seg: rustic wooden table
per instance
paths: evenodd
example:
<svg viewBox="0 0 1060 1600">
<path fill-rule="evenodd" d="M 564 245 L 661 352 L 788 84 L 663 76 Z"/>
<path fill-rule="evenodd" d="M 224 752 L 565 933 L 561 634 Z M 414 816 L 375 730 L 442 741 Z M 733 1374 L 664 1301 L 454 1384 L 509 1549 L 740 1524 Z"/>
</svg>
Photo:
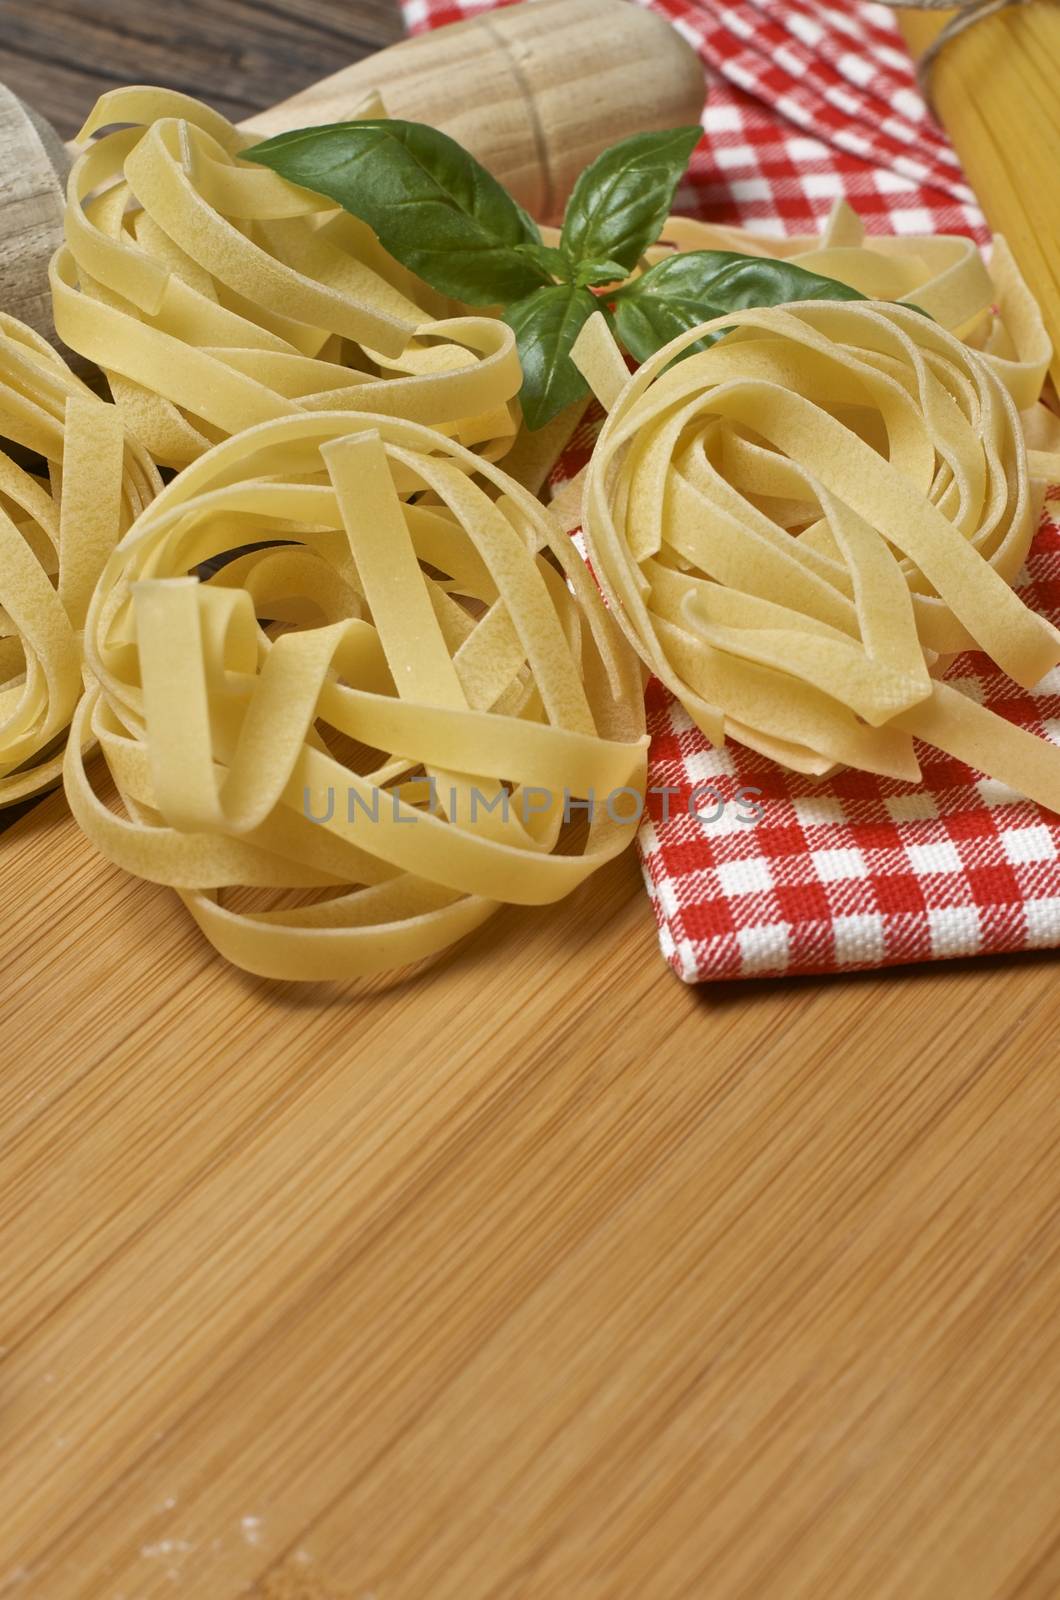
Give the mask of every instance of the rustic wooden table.
<svg viewBox="0 0 1060 1600">
<path fill-rule="evenodd" d="M 215 961 L 172 896 L 125 879 L 93 856 L 54 795 L 2 834 L 0 1157 L 0 1595 L 17 1600 L 235 1600 L 855 1600 L 1053 1600 L 1060 1591 L 1060 1191 L 1056 963 L 1050 958 L 970 963 L 853 979 L 685 989 L 665 970 L 631 857 L 551 913 L 505 916 L 425 980 L 323 992 L 256 982 Z M 390 0 L 0 0 L 0 72 L 69 134 L 104 84 L 156 78 L 244 116 L 398 33 Z"/>
</svg>

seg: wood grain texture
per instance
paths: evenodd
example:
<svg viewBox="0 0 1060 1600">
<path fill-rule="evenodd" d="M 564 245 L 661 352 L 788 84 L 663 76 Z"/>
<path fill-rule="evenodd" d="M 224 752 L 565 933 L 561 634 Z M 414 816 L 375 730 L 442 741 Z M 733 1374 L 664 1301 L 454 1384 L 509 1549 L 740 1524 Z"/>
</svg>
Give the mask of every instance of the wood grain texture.
<svg viewBox="0 0 1060 1600">
<path fill-rule="evenodd" d="M 606 149 L 631 133 L 699 122 L 706 90 L 703 67 L 691 46 L 658 14 L 612 0 L 535 0 L 535 4 L 508 7 L 408 40 L 385 54 L 343 69 L 249 122 L 267 134 L 344 119 L 367 91 L 379 90 L 391 116 L 423 121 L 447 131 L 483 163 L 539 222 L 561 223 L 566 202 L 581 172 Z"/>
<path fill-rule="evenodd" d="M 0 0 L 0 76 L 52 123 L 64 138 L 73 137 L 102 90 L 126 83 L 154 83 L 195 94 L 236 121 L 310 85 L 344 65 L 400 39 L 402 31 L 396 0 L 183 0 L 170 4 L 144 0 Z"/>
<path fill-rule="evenodd" d="M 246 979 L 213 958 L 174 897 L 99 865 L 54 796 L 4 837 L 5 1069 L 0 1082 L 4 1464 L 0 1471 L 0 1542 L 7 1568 L 47 1600 L 277 1595 L 390 1600 L 857 1596 L 1047 1599 L 1060 1580 L 1057 1137 L 1054 969 L 1048 960 L 979 963 L 851 980 L 685 989 L 663 969 L 631 856 L 554 912 L 506 915 L 422 981 L 319 993 Z"/>
<path fill-rule="evenodd" d="M 97 860 L 54 795 L 0 837 L 0 1347 L 0 1595 L 5 1600 L 905 1600 L 1052 1600 L 1060 1590 L 1060 1201 L 1056 959 L 980 961 L 848 979 L 684 988 L 666 971 L 631 854 L 551 912 L 507 912 L 424 978 L 362 988 L 299 989 L 246 978 L 215 959 L 172 894 L 134 882 Z M 187 51 L 170 50 L 168 79 L 210 97 L 221 73 L 205 45 L 249 6 L 0 2 L 0 16 L 73 19 L 78 49 L 56 34 L 55 98 L 79 86 L 67 129 L 97 92 L 88 46 L 127 19 L 131 39 L 185 27 Z M 382 19 L 382 6 L 269 3 L 256 38 L 331 15 L 352 31 Z M 294 90 L 299 69 L 285 62 L 256 103 Z"/>
<path fill-rule="evenodd" d="M 0 228 L 0 310 L 19 318 L 47 338 L 55 339 L 48 282 L 48 264 L 62 231 L 63 192 L 67 155 L 50 126 L 28 108 L 0 82 Z"/>
</svg>

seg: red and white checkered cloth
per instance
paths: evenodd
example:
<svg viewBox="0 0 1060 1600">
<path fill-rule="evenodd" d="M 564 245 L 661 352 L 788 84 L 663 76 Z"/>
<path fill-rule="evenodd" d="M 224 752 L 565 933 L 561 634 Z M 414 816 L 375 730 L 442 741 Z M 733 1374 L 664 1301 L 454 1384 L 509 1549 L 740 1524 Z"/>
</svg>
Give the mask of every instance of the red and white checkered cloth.
<svg viewBox="0 0 1060 1600">
<path fill-rule="evenodd" d="M 850 771 L 814 784 L 737 745 L 713 748 L 667 691 L 654 680 L 648 690 L 651 790 L 646 815 L 638 839 L 645 879 L 658 917 L 663 954 L 684 981 L 845 971 L 936 959 L 1060 946 L 1060 818 L 933 749 L 918 744 L 923 782 L 914 786 Z M 989 236 L 951 147 L 925 110 L 891 12 L 879 5 L 808 0 L 637 0 L 668 17 L 705 59 L 711 87 L 703 122 L 706 134 L 675 208 L 716 223 L 737 223 L 774 236 L 816 232 L 839 195 L 857 209 L 870 233 L 965 233 L 984 244 Z M 1009 681 L 983 655 L 968 653 L 953 662 L 947 681 L 1040 736 L 1060 743 L 1060 669 L 1028 693 Z M 1060 523 L 1045 519 L 1018 585 L 1027 602 L 1060 626 Z M 422 31 L 518 0 L 403 0 L 409 30 Z M 591 450 L 592 427 L 584 427 L 559 465 L 557 482 L 575 473 Z M 750 820 L 738 793 L 756 789 L 760 820 Z"/>
</svg>

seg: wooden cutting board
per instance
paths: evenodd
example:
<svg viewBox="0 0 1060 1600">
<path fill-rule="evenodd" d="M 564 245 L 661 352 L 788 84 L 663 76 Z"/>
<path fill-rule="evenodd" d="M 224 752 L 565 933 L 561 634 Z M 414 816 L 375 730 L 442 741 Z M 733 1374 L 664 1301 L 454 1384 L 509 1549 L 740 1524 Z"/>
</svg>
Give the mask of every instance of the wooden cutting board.
<svg viewBox="0 0 1060 1600">
<path fill-rule="evenodd" d="M 128 880 L 92 854 L 53 795 L 1 836 L 0 1399 L 0 1597 L 16 1600 L 853 1600 L 1051 1600 L 1060 1590 L 1058 1461 L 1060 1192 L 1055 959 L 980 961 L 847 979 L 685 988 L 664 968 L 632 855 L 551 912 L 507 913 L 424 980 L 320 991 L 258 982 L 218 963 L 171 894 Z M 12 50 L 79 115 L 145 32 L 162 31 L 169 75 L 195 90 L 223 74 L 199 38 L 269 78 L 267 100 L 326 70 L 336 33 L 379 21 L 370 1 L 275 0 L 249 36 L 250 5 L 188 0 L 179 8 L 72 0 L 0 0 L 6 24 L 0 71 L 12 77 Z"/>
</svg>

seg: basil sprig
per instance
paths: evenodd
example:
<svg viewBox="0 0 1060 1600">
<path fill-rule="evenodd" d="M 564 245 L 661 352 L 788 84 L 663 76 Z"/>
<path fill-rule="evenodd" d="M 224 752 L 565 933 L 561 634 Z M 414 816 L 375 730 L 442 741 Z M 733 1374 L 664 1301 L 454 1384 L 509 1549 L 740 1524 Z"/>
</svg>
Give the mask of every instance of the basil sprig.
<svg viewBox="0 0 1060 1600">
<path fill-rule="evenodd" d="M 585 323 L 600 304 L 588 289 L 568 282 L 540 288 L 504 311 L 504 319 L 515 332 L 524 379 L 520 397 L 526 426 L 532 430 L 542 426 L 567 406 L 584 397 L 587 391 L 584 380 L 570 358 L 570 351 Z"/>
<path fill-rule="evenodd" d="M 646 249 L 654 243 L 672 207 L 673 197 L 703 130 L 697 126 L 631 136 L 605 151 L 579 176 L 567 207 L 562 226 L 560 248 L 573 263 L 608 258 L 620 263 L 630 273 Z"/>
<path fill-rule="evenodd" d="M 634 278 L 645 251 L 657 240 L 701 130 L 693 126 L 635 135 L 608 149 L 581 174 L 567 207 L 558 247 L 545 244 L 535 223 L 495 178 L 452 138 L 426 125 L 401 120 L 365 119 L 285 133 L 243 152 L 243 157 L 270 168 L 295 184 L 328 197 L 372 227 L 385 249 L 432 287 L 469 305 L 497 307 L 515 334 L 524 377 L 520 398 L 527 427 L 538 429 L 589 391 L 570 358 L 570 350 L 589 316 L 601 309 L 628 353 L 641 362 L 681 333 L 737 309 L 811 299 L 864 300 L 855 289 L 783 261 L 714 251 L 675 253 Z"/>
</svg>

